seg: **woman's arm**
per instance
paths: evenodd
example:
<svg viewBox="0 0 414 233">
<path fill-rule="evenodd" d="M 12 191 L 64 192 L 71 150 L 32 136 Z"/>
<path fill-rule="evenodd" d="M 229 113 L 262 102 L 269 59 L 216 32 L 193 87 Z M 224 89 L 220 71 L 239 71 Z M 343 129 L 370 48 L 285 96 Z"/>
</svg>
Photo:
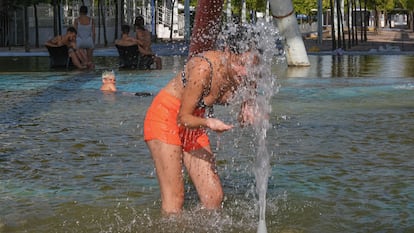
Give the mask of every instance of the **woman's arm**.
<svg viewBox="0 0 414 233">
<path fill-rule="evenodd" d="M 58 47 L 63 45 L 63 43 L 61 37 L 62 36 L 58 36 L 54 37 L 54 38 L 50 40 L 45 43 L 46 46 L 54 47 Z"/>
<path fill-rule="evenodd" d="M 258 111 L 258 107 L 256 101 L 257 91 L 257 85 L 255 81 L 247 80 L 245 80 L 245 84 L 243 85 L 247 87 L 246 99 L 242 102 L 240 111 L 238 119 L 242 127 L 248 125 L 252 125 L 256 119 L 260 119 L 257 117 L 262 116 L 260 112 Z"/>
</svg>

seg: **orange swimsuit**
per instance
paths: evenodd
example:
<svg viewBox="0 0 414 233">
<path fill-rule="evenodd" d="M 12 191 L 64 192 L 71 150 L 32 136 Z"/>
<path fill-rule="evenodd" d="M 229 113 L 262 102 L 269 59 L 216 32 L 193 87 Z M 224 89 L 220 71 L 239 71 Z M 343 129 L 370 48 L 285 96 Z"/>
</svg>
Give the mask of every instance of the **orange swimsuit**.
<svg viewBox="0 0 414 233">
<path fill-rule="evenodd" d="M 174 145 L 181 145 L 184 151 L 188 152 L 206 147 L 210 145 L 208 137 L 205 128 L 190 129 L 185 127 L 179 127 L 177 124 L 177 116 L 181 105 L 181 101 L 164 90 L 161 90 L 157 96 L 154 99 L 147 113 L 144 123 L 144 140 L 147 141 L 157 139 L 166 143 Z M 207 112 L 208 117 L 213 117 L 214 114 L 212 106 L 208 106 L 204 103 L 204 99 L 201 98 L 197 108 L 194 110 L 193 115 L 199 117 L 204 117 L 207 108 L 208 114 Z M 212 64 L 208 59 L 201 55 L 195 55 L 205 60 L 209 65 L 211 70 L 210 77 L 210 87 L 213 76 L 213 68 Z M 183 71 L 181 76 L 184 88 L 186 85 L 186 78 L 185 71 Z M 203 94 L 203 96 L 207 95 L 209 91 Z"/>
<path fill-rule="evenodd" d="M 177 117 L 181 103 L 181 101 L 162 89 L 154 99 L 147 112 L 144 123 L 144 140 L 148 141 L 156 139 L 169 144 L 182 146 L 183 150 L 187 152 L 209 146 L 210 145 L 208 137 L 204 128 L 191 129 L 183 127 L 179 127 L 177 124 Z M 205 108 L 197 108 L 192 115 L 203 117 L 205 112 Z"/>
</svg>

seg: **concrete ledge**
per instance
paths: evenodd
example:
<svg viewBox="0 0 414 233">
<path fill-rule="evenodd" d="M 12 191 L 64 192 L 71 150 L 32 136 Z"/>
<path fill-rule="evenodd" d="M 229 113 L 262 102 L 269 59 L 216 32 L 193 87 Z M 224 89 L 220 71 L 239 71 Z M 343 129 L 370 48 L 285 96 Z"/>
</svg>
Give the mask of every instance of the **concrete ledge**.
<svg viewBox="0 0 414 233">
<path fill-rule="evenodd" d="M 179 43 L 161 43 L 152 45 L 153 52 L 159 56 L 188 56 L 188 45 L 183 42 Z M 12 47 L 10 50 L 8 47 L 0 48 L 0 57 L 48 57 L 49 55 L 45 47 L 39 48 L 34 48 L 29 52 L 25 52 L 23 47 Z M 115 46 L 109 46 L 107 47 L 99 48 L 95 48 L 94 52 L 94 56 L 101 57 L 117 57 L 118 53 Z"/>
</svg>

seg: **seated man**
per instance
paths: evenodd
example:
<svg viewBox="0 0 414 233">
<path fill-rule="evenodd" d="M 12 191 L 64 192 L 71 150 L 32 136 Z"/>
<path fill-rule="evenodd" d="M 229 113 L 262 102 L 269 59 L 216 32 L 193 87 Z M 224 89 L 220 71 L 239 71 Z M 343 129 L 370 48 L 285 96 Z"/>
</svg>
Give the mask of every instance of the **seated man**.
<svg viewBox="0 0 414 233">
<path fill-rule="evenodd" d="M 103 83 L 100 89 L 101 91 L 110 92 L 115 92 L 117 91 L 116 84 L 116 80 L 115 73 L 112 71 L 104 71 L 102 75 L 102 83 Z"/>
<path fill-rule="evenodd" d="M 68 27 L 65 35 L 59 35 L 52 39 L 46 42 L 45 45 L 51 47 L 59 47 L 64 46 L 64 45 L 68 47 L 68 52 L 70 59 L 71 57 L 72 62 L 76 67 L 80 69 L 84 69 L 88 68 L 87 63 L 87 61 L 83 60 L 81 56 L 79 56 L 76 52 L 76 41 L 75 43 L 77 31 L 74 27 Z"/>
<path fill-rule="evenodd" d="M 129 46 L 136 45 L 138 44 L 138 40 L 130 36 L 129 35 L 130 29 L 129 25 L 122 25 L 121 27 L 121 31 L 122 33 L 121 38 L 116 40 L 115 43 L 116 45 L 125 46 Z"/>
<path fill-rule="evenodd" d="M 119 56 L 119 64 L 120 68 L 134 69 L 139 68 L 139 63 L 141 56 L 139 52 L 137 41 L 135 38 L 129 36 L 130 27 L 127 25 L 122 25 L 121 28 L 122 33 L 121 38 L 115 41 L 115 44 L 118 50 Z"/>
<path fill-rule="evenodd" d="M 145 28 L 144 23 L 144 19 L 142 16 L 138 16 L 135 20 L 136 33 L 136 37 L 138 41 L 139 50 L 142 56 L 142 58 L 140 62 L 140 66 L 146 66 L 149 64 L 155 63 L 156 65 L 156 69 L 162 69 L 162 67 L 161 58 L 157 56 L 152 52 L 151 45 L 151 33 Z"/>
</svg>

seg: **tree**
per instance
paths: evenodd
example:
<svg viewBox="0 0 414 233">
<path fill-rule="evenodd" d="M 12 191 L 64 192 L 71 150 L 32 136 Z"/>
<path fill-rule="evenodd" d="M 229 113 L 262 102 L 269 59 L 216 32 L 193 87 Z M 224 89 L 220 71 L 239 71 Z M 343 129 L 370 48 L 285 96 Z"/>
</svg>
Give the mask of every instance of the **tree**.
<svg viewBox="0 0 414 233">
<path fill-rule="evenodd" d="M 408 23 L 408 27 L 412 30 L 414 31 L 414 0 L 405 0 L 405 4 L 404 5 L 405 9 L 409 10 L 408 19 L 407 18 Z"/>
<path fill-rule="evenodd" d="M 103 3 L 104 0 L 98 0 L 98 24 L 100 27 L 101 24 L 103 27 L 103 32 L 104 42 L 104 46 L 106 47 L 108 43 L 106 32 L 106 22 L 105 11 L 104 9 L 105 7 Z M 100 28 L 99 26 L 98 38 L 99 43 L 100 41 L 100 34 L 101 36 L 100 30 L 101 26 Z"/>
<path fill-rule="evenodd" d="M 380 14 L 383 13 L 385 14 L 385 19 L 387 19 L 387 14 L 386 14 L 388 10 L 392 10 L 393 9 L 395 4 L 394 0 L 367 0 L 367 2 L 368 8 L 373 9 L 375 13 L 375 20 L 374 24 L 376 32 L 379 28 L 380 23 L 379 25 Z"/>
<path fill-rule="evenodd" d="M 174 8 L 176 0 L 171 0 L 171 14 L 170 29 L 170 41 L 174 40 L 173 39 L 172 37 L 173 35 L 173 30 L 174 14 Z"/>
</svg>

